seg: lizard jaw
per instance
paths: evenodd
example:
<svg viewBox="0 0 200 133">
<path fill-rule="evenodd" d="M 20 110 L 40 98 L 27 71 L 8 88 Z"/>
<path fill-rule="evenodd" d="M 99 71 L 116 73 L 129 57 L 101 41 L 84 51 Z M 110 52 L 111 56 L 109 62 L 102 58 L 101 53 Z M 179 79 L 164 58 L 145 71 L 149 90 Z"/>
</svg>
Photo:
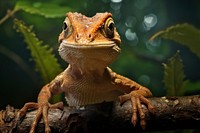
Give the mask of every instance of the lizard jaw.
<svg viewBox="0 0 200 133">
<path fill-rule="evenodd" d="M 102 43 L 98 43 L 80 44 L 72 44 L 65 42 L 67 41 L 62 41 L 58 50 L 61 57 L 67 62 L 72 65 L 75 65 L 81 67 L 81 69 L 86 69 L 88 68 L 97 69 L 97 67 L 103 69 L 105 68 L 115 60 L 120 52 L 120 48 L 119 47 L 116 43 L 112 42 Z"/>
<path fill-rule="evenodd" d="M 120 52 L 120 48 L 118 44 L 113 42 L 114 41 L 104 42 L 88 43 L 82 43 L 84 44 L 76 43 L 68 43 L 67 41 L 63 40 L 60 45 L 64 45 L 66 47 L 70 48 L 85 49 L 93 49 L 108 48 L 112 48 L 118 52 Z"/>
</svg>

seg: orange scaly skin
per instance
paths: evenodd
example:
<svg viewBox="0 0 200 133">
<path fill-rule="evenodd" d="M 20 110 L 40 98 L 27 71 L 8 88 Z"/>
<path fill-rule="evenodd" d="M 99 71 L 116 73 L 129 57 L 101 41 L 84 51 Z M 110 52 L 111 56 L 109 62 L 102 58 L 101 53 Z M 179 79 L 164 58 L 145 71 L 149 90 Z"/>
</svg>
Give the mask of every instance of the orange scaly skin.
<svg viewBox="0 0 200 133">
<path fill-rule="evenodd" d="M 97 103 L 100 103 L 104 101 L 111 101 L 115 100 L 119 97 L 120 101 L 122 103 L 128 100 L 132 100 L 133 115 L 131 121 L 135 127 L 137 120 L 137 114 L 139 114 L 141 127 L 145 129 L 145 116 L 142 110 L 141 106 L 141 102 L 145 104 L 148 108 L 151 113 L 154 109 L 152 105 L 146 97 L 151 97 L 152 93 L 146 88 L 133 81 L 114 72 L 107 66 L 113 62 L 117 57 L 120 52 L 120 37 L 116 29 L 112 18 L 112 14 L 108 13 L 98 13 L 94 16 L 90 18 L 78 13 L 67 13 L 63 26 L 63 30 L 60 35 L 58 40 L 60 44 L 59 51 L 60 56 L 67 62 L 69 63 L 69 66 L 53 80 L 42 88 L 38 96 L 38 103 L 26 103 L 17 116 L 21 117 L 26 114 L 27 109 L 32 108 L 38 109 L 36 117 L 33 123 L 30 131 L 31 133 L 35 132 L 35 128 L 41 117 L 43 118 L 45 125 L 45 131 L 46 133 L 50 132 L 50 128 L 48 122 L 48 108 L 63 108 L 63 103 L 58 103 L 54 105 L 49 104 L 48 100 L 50 99 L 52 94 L 64 93 L 69 106 L 78 106 Z"/>
</svg>

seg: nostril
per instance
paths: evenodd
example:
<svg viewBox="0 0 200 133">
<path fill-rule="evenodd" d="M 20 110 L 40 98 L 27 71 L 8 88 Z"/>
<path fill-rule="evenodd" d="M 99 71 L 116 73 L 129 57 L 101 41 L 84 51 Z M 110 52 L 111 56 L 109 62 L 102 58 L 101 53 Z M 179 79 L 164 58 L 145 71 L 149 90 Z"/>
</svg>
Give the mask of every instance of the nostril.
<svg viewBox="0 0 200 133">
<path fill-rule="evenodd" d="M 88 41 L 90 42 L 94 40 L 94 36 L 91 34 L 86 35 L 88 36 Z"/>
<path fill-rule="evenodd" d="M 92 36 L 90 33 L 88 36 L 91 40 Z"/>
<path fill-rule="evenodd" d="M 76 34 L 76 40 L 79 40 L 80 39 L 80 35 L 78 34 Z"/>
</svg>

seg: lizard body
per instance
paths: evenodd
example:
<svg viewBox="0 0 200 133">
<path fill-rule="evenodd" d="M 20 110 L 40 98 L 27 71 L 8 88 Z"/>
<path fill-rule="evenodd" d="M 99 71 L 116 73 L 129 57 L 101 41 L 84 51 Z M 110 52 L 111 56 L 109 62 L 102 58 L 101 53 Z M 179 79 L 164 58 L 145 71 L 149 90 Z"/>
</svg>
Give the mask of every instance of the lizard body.
<svg viewBox="0 0 200 133">
<path fill-rule="evenodd" d="M 87 17 L 81 14 L 77 13 L 71 13 L 71 12 L 66 15 L 67 16 L 63 24 L 63 30 L 60 35 L 58 40 L 60 44 L 59 49 L 59 54 L 65 61 L 69 63 L 69 66 L 53 80 L 42 88 L 38 96 L 38 103 L 27 103 L 21 110 L 19 116 L 25 115 L 25 112 L 30 108 L 38 108 L 38 112 L 35 120 L 32 125 L 30 132 L 34 132 L 40 117 L 42 116 L 45 124 L 45 132 L 50 132 L 50 128 L 48 124 L 48 109 L 52 107 L 57 107 L 62 108 L 62 104 L 59 103 L 52 106 L 48 101 L 53 94 L 64 93 L 69 106 L 78 106 L 90 104 L 99 103 L 106 101 L 111 101 L 115 100 L 119 98 L 122 103 L 128 100 L 132 100 L 133 110 L 133 115 L 132 120 L 133 125 L 136 125 L 137 119 L 137 112 L 140 116 L 141 126 L 145 128 L 144 114 L 141 109 L 141 102 L 147 105 L 150 111 L 152 111 L 153 107 L 149 101 L 144 97 L 151 97 L 152 95 L 149 89 L 146 88 L 131 80 L 112 71 L 108 66 L 110 64 L 115 60 L 120 52 L 120 37 L 115 27 L 114 22 L 112 18 L 112 14 L 108 13 L 98 13 L 92 17 Z"/>
</svg>

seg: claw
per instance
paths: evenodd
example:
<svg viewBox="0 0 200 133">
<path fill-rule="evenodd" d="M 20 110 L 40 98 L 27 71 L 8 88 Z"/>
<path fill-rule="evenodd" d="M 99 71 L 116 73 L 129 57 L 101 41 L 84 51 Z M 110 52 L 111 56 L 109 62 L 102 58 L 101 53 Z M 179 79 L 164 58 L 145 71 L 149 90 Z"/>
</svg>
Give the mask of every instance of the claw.
<svg viewBox="0 0 200 133">
<path fill-rule="evenodd" d="M 18 111 L 17 118 L 19 119 L 23 117 L 26 113 L 28 109 L 32 108 L 37 109 L 38 108 L 38 104 L 33 102 L 28 102 L 30 103 L 26 103 L 23 108 Z"/>
<path fill-rule="evenodd" d="M 135 97 L 131 97 L 132 104 L 132 108 L 133 112 L 132 110 L 133 113 L 131 121 L 133 124 L 135 128 L 137 121 L 137 108 L 136 101 Z"/>
<path fill-rule="evenodd" d="M 31 108 L 38 109 L 37 112 L 36 116 L 31 126 L 30 133 L 35 133 L 35 131 L 36 127 L 39 122 L 41 118 L 42 116 L 43 118 L 43 119 L 45 126 L 45 133 L 50 133 L 51 131 L 50 126 L 49 128 L 48 113 L 49 108 L 54 108 L 54 109 L 56 108 L 63 109 L 64 107 L 62 102 L 57 103 L 52 105 L 50 103 L 46 104 L 41 104 L 30 102 L 31 103 L 26 103 L 23 108 L 19 111 L 17 115 L 16 120 L 19 120 L 26 114 L 27 110 Z"/>
<path fill-rule="evenodd" d="M 123 105 L 123 103 L 130 99 L 130 97 L 131 99 L 130 94 L 127 94 L 119 96 L 119 100 L 121 105 Z"/>
<path fill-rule="evenodd" d="M 56 108 L 63 109 L 64 107 L 64 106 L 63 102 L 59 102 L 54 104 L 49 104 L 49 107 L 55 109 Z"/>
<path fill-rule="evenodd" d="M 140 97 L 140 98 L 143 103 L 147 105 L 149 111 L 154 114 L 156 110 L 155 109 L 153 105 L 152 105 L 148 99 L 143 96 Z"/>
<path fill-rule="evenodd" d="M 31 126 L 30 133 L 34 133 L 35 131 L 35 127 L 36 129 L 37 124 L 39 121 L 42 115 L 42 109 L 43 108 L 39 107 L 34 121 L 33 122 Z"/>
<path fill-rule="evenodd" d="M 134 91 L 128 94 L 123 95 L 119 97 L 120 99 L 121 104 L 122 104 L 126 101 L 130 99 L 132 104 L 132 112 L 133 112 L 132 116 L 131 121 L 134 127 L 135 127 L 138 120 L 137 115 L 138 113 L 139 115 L 141 128 L 144 130 L 146 126 L 145 115 L 145 114 L 142 109 L 141 103 L 144 103 L 147 107 L 150 112 L 153 113 L 155 112 L 155 110 L 153 106 L 148 99 L 143 96 L 139 94 Z"/>
</svg>

